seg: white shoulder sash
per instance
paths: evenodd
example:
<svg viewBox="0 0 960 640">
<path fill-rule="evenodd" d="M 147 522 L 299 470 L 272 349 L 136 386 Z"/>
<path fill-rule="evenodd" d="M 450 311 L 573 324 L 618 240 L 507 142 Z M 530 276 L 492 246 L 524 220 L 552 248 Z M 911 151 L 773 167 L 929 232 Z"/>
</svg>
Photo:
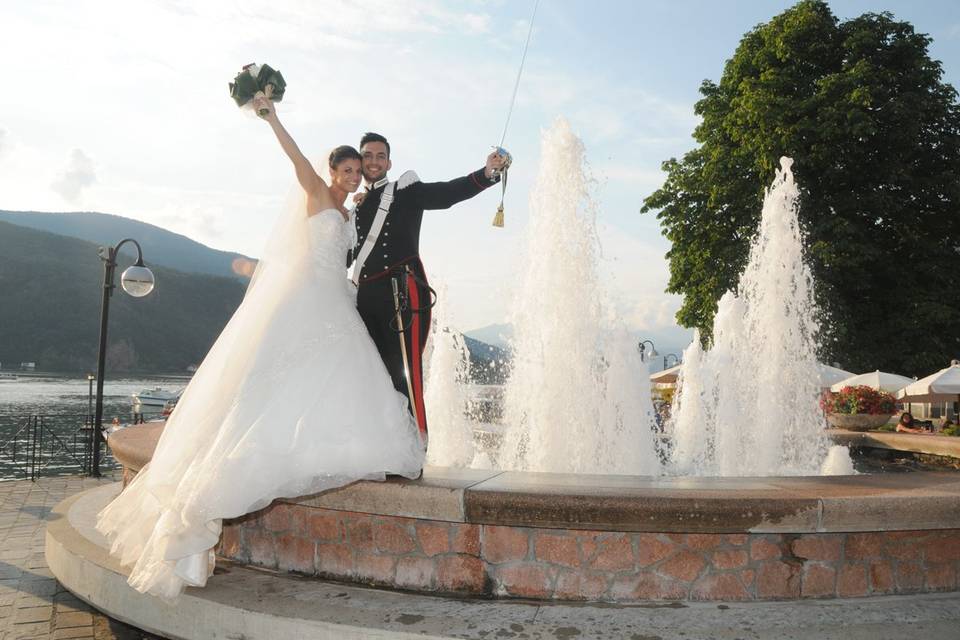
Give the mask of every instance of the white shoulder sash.
<svg viewBox="0 0 960 640">
<path fill-rule="evenodd" d="M 359 253 L 354 263 L 351 279 L 354 285 L 358 285 L 361 272 L 366 260 L 375 246 L 378 240 L 394 197 L 393 195 L 396 182 L 391 182 L 386 185 L 382 194 L 378 210 L 373 222 Z"/>
</svg>

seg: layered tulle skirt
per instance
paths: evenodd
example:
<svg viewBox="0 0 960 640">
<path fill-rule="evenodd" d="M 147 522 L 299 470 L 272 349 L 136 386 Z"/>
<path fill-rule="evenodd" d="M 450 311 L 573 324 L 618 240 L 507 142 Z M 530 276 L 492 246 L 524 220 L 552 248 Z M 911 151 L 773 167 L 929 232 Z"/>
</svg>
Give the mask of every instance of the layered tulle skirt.
<svg viewBox="0 0 960 640">
<path fill-rule="evenodd" d="M 283 290 L 248 294 L 197 372 L 165 428 L 151 461 L 99 516 L 97 528 L 111 540 L 111 552 L 132 569 L 128 582 L 137 590 L 174 599 L 186 585 L 203 586 L 212 570 L 212 551 L 221 533 L 221 521 L 263 508 L 276 498 L 308 495 L 364 479 L 382 479 L 385 473 L 416 477 L 424 462 L 424 448 L 404 397 L 395 390 L 378 353 L 356 311 L 349 283 L 342 277 L 318 277 L 316 271 L 307 269 L 283 280 Z"/>
</svg>

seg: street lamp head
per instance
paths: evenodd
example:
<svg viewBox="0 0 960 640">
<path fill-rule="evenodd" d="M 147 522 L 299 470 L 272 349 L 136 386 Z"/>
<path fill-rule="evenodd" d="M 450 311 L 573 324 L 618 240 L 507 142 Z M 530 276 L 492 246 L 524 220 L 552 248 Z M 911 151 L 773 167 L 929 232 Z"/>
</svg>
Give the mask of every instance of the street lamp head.
<svg viewBox="0 0 960 640">
<path fill-rule="evenodd" d="M 142 261 L 138 261 L 138 263 L 126 269 L 121 276 L 121 285 L 124 291 L 130 295 L 137 298 L 146 296 L 153 290 L 155 281 L 154 276 L 150 269 L 143 265 Z"/>
<path fill-rule="evenodd" d="M 640 352 L 641 360 L 645 361 L 649 358 L 657 357 L 659 354 L 656 350 L 653 342 L 648 339 L 639 341 L 638 348 Z M 646 353 L 646 348 L 645 346 L 648 342 L 650 346 L 650 351 Z"/>
</svg>

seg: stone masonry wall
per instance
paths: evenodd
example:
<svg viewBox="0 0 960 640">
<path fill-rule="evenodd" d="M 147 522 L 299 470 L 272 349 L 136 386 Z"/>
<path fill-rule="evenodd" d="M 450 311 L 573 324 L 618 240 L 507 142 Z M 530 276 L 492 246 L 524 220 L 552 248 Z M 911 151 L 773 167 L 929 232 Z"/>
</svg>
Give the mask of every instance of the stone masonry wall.
<svg viewBox="0 0 960 640">
<path fill-rule="evenodd" d="M 549 529 L 455 523 L 357 513 L 277 503 L 264 510 L 226 523 L 218 554 L 236 561 L 304 574 L 409 590 L 519 598 L 624 602 L 640 600 L 763 600 L 846 597 L 957 590 L 960 571 L 960 530 L 803 534 L 706 534 L 634 533 Z"/>
</svg>

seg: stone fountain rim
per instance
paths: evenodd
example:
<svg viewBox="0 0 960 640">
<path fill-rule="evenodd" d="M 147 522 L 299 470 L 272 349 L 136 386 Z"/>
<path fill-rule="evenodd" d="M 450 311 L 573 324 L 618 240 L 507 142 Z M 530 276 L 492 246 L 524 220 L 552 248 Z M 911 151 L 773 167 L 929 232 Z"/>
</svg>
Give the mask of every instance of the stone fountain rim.
<svg viewBox="0 0 960 640">
<path fill-rule="evenodd" d="M 513 472 L 428 467 L 420 481 L 391 478 L 384 482 L 361 482 L 323 494 L 281 500 L 306 507 L 447 522 L 523 527 L 632 532 L 735 533 L 807 533 L 941 529 L 960 528 L 960 474 L 931 472 L 880 475 L 729 478 L 659 477 Z M 123 429 L 111 435 L 109 442 L 127 477 L 149 459 L 162 427 L 152 426 Z M 932 447 L 935 436 L 902 437 L 908 434 L 848 434 L 846 445 L 875 446 L 898 441 L 903 448 Z M 936 441 L 951 440 L 942 446 L 956 447 L 954 457 L 960 458 L 960 439 L 941 437 Z"/>
</svg>

